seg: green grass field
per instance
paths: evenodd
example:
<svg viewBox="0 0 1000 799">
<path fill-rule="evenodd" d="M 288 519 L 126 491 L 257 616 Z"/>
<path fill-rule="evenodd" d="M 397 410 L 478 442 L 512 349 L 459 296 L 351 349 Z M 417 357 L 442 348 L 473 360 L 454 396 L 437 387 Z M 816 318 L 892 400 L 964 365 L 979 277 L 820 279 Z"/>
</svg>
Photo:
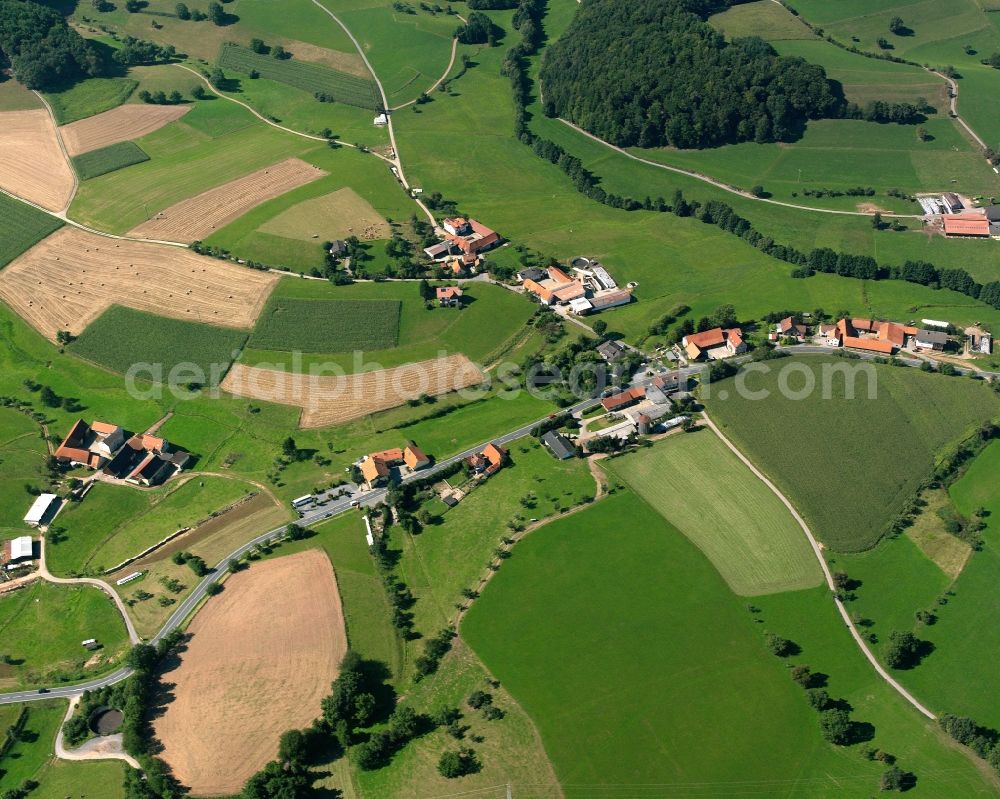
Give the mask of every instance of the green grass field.
<svg viewBox="0 0 1000 799">
<path fill-rule="evenodd" d="M 704 430 L 694 434 L 673 436 L 649 449 L 607 462 L 608 470 L 626 483 L 647 502 L 687 536 L 706 554 L 735 593 L 748 596 L 812 587 L 823 580 L 820 567 L 801 529 L 778 499 L 711 431 Z"/>
<path fill-rule="evenodd" d="M 0 194 L 0 269 L 26 250 L 62 226 L 62 221 L 4 194 Z"/>
<path fill-rule="evenodd" d="M 44 466 L 47 450 L 39 425 L 28 416 L 11 408 L 0 408 L 0 500 L 0 539 L 12 538 L 26 533 L 27 529 L 22 520 L 33 499 L 25 490 L 26 484 L 40 489 L 48 484 Z"/>
<path fill-rule="evenodd" d="M 1000 497 L 996 477 L 1000 463 L 1000 443 L 993 443 L 974 461 L 966 473 L 951 486 L 950 493 L 959 511 L 969 519 L 977 508 L 985 507 L 989 512 L 982 551 L 974 552 L 955 581 L 940 572 L 904 537 L 884 543 L 873 552 L 847 558 L 838 555 L 837 565 L 862 583 L 857 590 L 856 610 L 876 623 L 871 629 L 884 639 L 891 630 L 911 630 L 920 638 L 931 642 L 935 650 L 914 669 L 897 673 L 902 682 L 935 710 L 969 716 L 990 727 L 1000 727 L 997 673 L 995 666 L 1000 655 L 1000 633 L 991 621 L 999 610 L 995 588 L 1000 572 L 1000 538 L 996 519 L 1000 512 Z M 937 622 L 930 626 L 916 622 L 915 612 L 929 609 L 937 615 Z M 945 597 L 947 604 L 937 605 L 938 597 Z"/>
<path fill-rule="evenodd" d="M 118 661 L 128 647 L 128 639 L 124 624 L 113 601 L 99 589 L 89 586 L 59 586 L 45 582 L 35 582 L 28 587 L 0 598 L 0 635 L 4 654 L 9 655 L 15 663 L 0 665 L 0 686 L 7 690 L 79 680 L 106 672 Z M 103 647 L 96 653 L 101 660 L 88 667 L 84 666 L 95 654 L 83 648 L 80 641 L 96 637 Z"/>
<path fill-rule="evenodd" d="M 302 325 L 300 333 L 290 328 L 284 334 L 284 321 L 261 341 L 256 330 L 241 360 L 249 364 L 292 364 L 289 341 L 295 341 L 306 353 L 301 359 L 301 368 L 306 369 L 312 364 L 335 363 L 351 373 L 359 370 L 353 355 L 346 352 L 356 347 L 365 348 L 363 370 L 386 368 L 437 357 L 441 353 L 465 353 L 471 360 L 486 364 L 519 334 L 535 309 L 522 297 L 500 287 L 486 284 L 465 284 L 466 303 L 463 309 L 437 308 L 427 309 L 414 282 L 359 283 L 347 286 L 334 286 L 316 281 L 284 280 L 276 287 L 269 302 L 268 309 L 284 307 L 327 308 L 325 301 L 343 301 L 346 308 L 362 308 L 361 302 L 379 301 L 386 307 L 394 301 L 398 308 L 398 346 L 387 346 L 391 325 L 380 322 L 381 330 L 355 330 L 348 336 L 336 319 L 312 326 Z M 269 314 L 266 309 L 257 329 L 268 331 Z M 281 349 L 266 349 L 275 344 Z M 332 347 L 324 352 L 322 346 Z"/>
<path fill-rule="evenodd" d="M 377 104 L 376 98 L 377 90 L 371 80 L 331 69 L 322 65 L 296 59 L 280 60 L 269 55 L 256 53 L 248 48 L 233 44 L 224 44 L 220 52 L 218 63 L 225 70 L 233 70 L 249 76 L 253 71 L 261 76 L 313 94 L 324 93 L 334 98 L 336 102 L 367 109 L 374 109 Z"/>
<path fill-rule="evenodd" d="M 974 431 L 982 422 L 1000 415 L 1000 403 L 987 386 L 979 382 L 924 373 L 914 369 L 865 365 L 855 361 L 811 357 L 773 362 L 769 372 L 747 377 L 745 385 L 749 392 L 738 391 L 734 380 L 714 385 L 705 405 L 729 438 L 788 495 L 819 538 L 835 550 L 855 551 L 870 548 L 878 541 L 885 528 L 911 498 L 922 480 L 929 476 L 941 450 Z M 858 365 L 863 369 L 854 379 L 855 399 L 849 399 L 844 375 L 824 370 Z M 780 394 L 781 379 L 795 392 L 803 387 L 812 378 L 817 388 L 805 400 L 795 400 Z M 770 392 L 765 399 L 748 399 L 757 389 Z"/>
<path fill-rule="evenodd" d="M 825 745 L 801 689 L 788 678 L 785 664 L 765 651 L 759 626 L 694 545 L 630 491 L 622 491 L 578 515 L 546 526 L 527 538 L 472 607 L 460 633 L 535 721 L 568 799 L 651 786 L 695 786 L 703 793 L 732 791 L 734 786 L 798 796 L 833 796 L 849 788 L 849 795 L 867 796 L 876 792 L 881 766 L 863 761 L 854 749 Z M 926 774 L 918 789 L 930 796 L 954 796 L 954 790 L 985 788 L 973 766 L 934 738 L 929 727 L 879 684 L 834 618 L 825 589 L 760 597 L 761 603 L 816 596 L 825 604 L 811 609 L 827 622 L 822 633 L 838 643 L 838 656 L 849 663 L 865 700 L 859 719 L 878 709 L 876 744 L 919 750 L 921 760 L 904 764 Z M 833 695 L 846 691 L 848 677 L 817 659 L 802 643 L 809 662 L 838 680 Z M 767 617 L 765 628 L 799 640 L 799 633 Z"/>
<path fill-rule="evenodd" d="M 122 780 L 123 764 L 114 761 L 92 762 L 70 762 L 55 759 L 51 754 L 56 733 L 66 711 L 66 703 L 60 700 L 49 700 L 25 705 L 28 715 L 24 726 L 25 734 L 20 742 L 14 744 L 7 756 L 0 759 L 0 791 L 16 789 L 26 780 L 32 779 L 39 784 L 31 793 L 33 799 L 65 799 L 69 797 L 112 799 L 123 799 Z M 8 708 L 16 716 L 22 706 L 9 705 L 0 710 L 0 719 L 5 719 Z"/>
<path fill-rule="evenodd" d="M 401 302 L 392 300 L 304 299 L 272 296 L 262 313 L 248 343 L 253 349 L 300 350 L 308 352 L 346 352 L 354 350 L 391 349 L 397 345 Z"/>
<path fill-rule="evenodd" d="M 48 566 L 57 574 L 100 573 L 141 552 L 181 528 L 193 526 L 252 490 L 250 486 L 239 480 L 195 475 L 182 484 L 173 481 L 158 489 L 144 490 L 123 486 L 96 485 L 83 501 L 68 508 L 58 519 L 58 525 L 65 528 L 65 539 L 47 549 Z"/>
<path fill-rule="evenodd" d="M 73 165 L 82 181 L 93 178 L 149 160 L 149 156 L 133 141 L 124 141 L 79 155 L 72 158 Z"/>
<path fill-rule="evenodd" d="M 14 79 L 4 75 L 0 82 L 0 111 L 14 111 L 38 109 L 43 107 L 41 101 L 29 90 Z"/>
<path fill-rule="evenodd" d="M 123 374 L 137 364 L 148 364 L 159 370 L 163 381 L 181 364 L 193 366 L 206 376 L 204 383 L 214 385 L 219 381 L 246 340 L 247 331 L 161 317 L 120 306 L 112 306 L 93 322 L 70 346 L 70 351 L 83 358 Z M 139 375 L 147 379 L 151 372 L 144 369 Z"/>
<path fill-rule="evenodd" d="M 128 100 L 138 84 L 136 80 L 126 77 L 113 77 L 109 78 L 92 78 L 73 84 L 70 88 L 57 92 L 48 92 L 46 96 L 58 125 L 62 125 L 101 113 L 121 105 Z"/>
</svg>

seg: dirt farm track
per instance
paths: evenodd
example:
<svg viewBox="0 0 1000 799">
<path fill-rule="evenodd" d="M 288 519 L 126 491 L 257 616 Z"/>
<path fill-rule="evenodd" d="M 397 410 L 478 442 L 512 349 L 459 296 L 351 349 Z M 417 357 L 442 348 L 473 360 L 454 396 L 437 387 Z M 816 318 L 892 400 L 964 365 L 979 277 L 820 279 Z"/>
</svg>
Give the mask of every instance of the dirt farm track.
<svg viewBox="0 0 1000 799">
<path fill-rule="evenodd" d="M 72 156 L 120 142 L 139 138 L 155 131 L 185 114 L 192 106 L 162 106 L 145 104 L 141 105 L 121 105 L 114 109 L 62 126 L 60 132 L 68 152 Z"/>
<path fill-rule="evenodd" d="M 74 176 L 57 140 L 54 124 L 46 110 L 27 110 L 0 113 L 0 187 L 51 211 L 60 211 L 68 205 L 74 189 Z"/>
<path fill-rule="evenodd" d="M 483 380 L 483 373 L 464 355 L 452 355 L 446 357 L 416 362 L 393 368 L 341 376 L 300 374 L 237 364 L 230 369 L 220 387 L 237 396 L 302 407 L 300 428 L 322 427 L 337 424 L 401 405 L 408 400 L 424 394 L 434 396 L 478 384 Z"/>
<path fill-rule="evenodd" d="M 211 599 L 194 619 L 189 629 L 192 636 L 178 668 L 163 676 L 173 698 L 153 724 L 155 735 L 164 746 L 162 756 L 179 780 L 198 796 L 226 796 L 238 793 L 248 778 L 276 755 L 278 738 L 287 729 L 307 727 L 321 712 L 321 700 L 329 691 L 347 646 L 342 609 L 334 572 L 326 555 L 317 549 L 258 563 L 229 577 L 221 594 Z"/>
<path fill-rule="evenodd" d="M 41 333 L 53 341 L 59 329 L 77 335 L 113 303 L 162 316 L 238 328 L 252 328 L 279 276 L 201 256 L 183 248 L 109 239 L 65 226 L 19 257 L 0 272 L 0 297 Z"/>
<path fill-rule="evenodd" d="M 158 212 L 154 217 L 131 230 L 130 235 L 147 239 L 190 242 L 206 238 L 218 229 L 267 201 L 328 174 L 324 171 L 297 158 L 288 159 L 216 187 Z"/>
</svg>

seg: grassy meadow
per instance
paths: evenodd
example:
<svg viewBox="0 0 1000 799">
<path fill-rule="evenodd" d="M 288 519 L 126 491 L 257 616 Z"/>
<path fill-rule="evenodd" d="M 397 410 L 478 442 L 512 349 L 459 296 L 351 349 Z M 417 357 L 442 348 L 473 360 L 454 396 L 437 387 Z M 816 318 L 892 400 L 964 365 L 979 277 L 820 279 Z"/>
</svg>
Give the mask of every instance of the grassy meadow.
<svg viewBox="0 0 1000 799">
<path fill-rule="evenodd" d="M 27 415 L 11 408 L 2 407 L 0 411 L 0 500 L 0 540 L 16 537 L 27 533 L 28 529 L 22 519 L 35 498 L 24 489 L 27 484 L 38 490 L 48 485 L 48 477 L 44 465 L 48 452 L 40 426 Z"/>
<path fill-rule="evenodd" d="M 179 529 L 192 526 L 253 490 L 243 481 L 219 477 L 195 476 L 181 483 L 175 479 L 158 489 L 142 490 L 129 486 L 95 485 L 81 503 L 74 504 L 60 515 L 57 526 L 66 529 L 59 543 L 49 545 L 47 551 L 48 564 L 53 573 L 71 576 L 77 574 L 98 574 L 143 551 Z"/>
<path fill-rule="evenodd" d="M 73 354 L 124 375 L 136 364 L 147 364 L 160 370 L 164 380 L 181 364 L 194 366 L 206 376 L 205 382 L 210 385 L 218 383 L 247 339 L 247 332 L 205 324 L 161 317 L 121 306 L 112 306 L 85 329 L 69 348 Z M 144 371 L 139 375 L 146 379 L 152 372 Z"/>
<path fill-rule="evenodd" d="M 114 108 L 126 102 L 131 96 L 138 84 L 137 80 L 127 77 L 108 77 L 106 78 L 93 78 L 78 82 L 58 92 L 49 92 L 45 95 L 58 125 L 64 125 Z"/>
<path fill-rule="evenodd" d="M 940 453 L 1000 414 L 998 396 L 981 382 L 926 373 L 910 368 L 896 368 L 822 357 L 774 361 L 769 371 L 745 377 L 745 391 L 736 390 L 736 381 L 717 382 L 704 400 L 709 412 L 732 442 L 782 489 L 826 546 L 838 551 L 858 551 L 873 547 L 895 516 L 908 504 L 922 481 L 929 477 Z M 791 399 L 812 379 L 816 388 L 804 399 Z M 849 379 L 835 370 L 859 365 L 863 370 Z M 785 379 L 790 390 L 785 397 L 779 388 Z M 751 392 L 768 391 L 762 400 Z"/>
<path fill-rule="evenodd" d="M 357 349 L 368 350 L 392 349 L 397 345 L 401 302 L 392 300 L 308 299 L 272 296 L 262 313 L 247 345 L 255 349 L 300 350 L 311 352 L 345 352 Z"/>
<path fill-rule="evenodd" d="M 672 436 L 650 448 L 606 462 L 609 471 L 624 482 L 697 545 L 712 562 L 734 593 L 746 596 L 812 587 L 822 582 L 821 570 L 803 532 L 775 495 L 711 431 L 703 430 L 693 434 Z"/>
<path fill-rule="evenodd" d="M 55 737 L 66 710 L 66 703 L 61 700 L 48 700 L 24 705 L 27 714 L 22 739 L 14 744 L 5 756 L 0 758 L 0 791 L 18 789 L 25 780 L 34 780 L 39 785 L 30 792 L 33 799 L 65 799 L 69 797 L 100 797 L 104 799 L 123 799 L 122 779 L 123 765 L 117 761 L 73 762 L 58 760 L 52 756 Z M 6 710 L 12 711 L 12 718 L 16 718 L 22 706 L 10 705 L 0 708 L 0 719 L 7 721 Z"/>
<path fill-rule="evenodd" d="M 0 111 L 16 111 L 38 109 L 44 107 L 36 95 L 14 79 L 4 74 L 0 79 Z"/>
<path fill-rule="evenodd" d="M 875 794 L 882 766 L 864 761 L 853 748 L 827 745 L 801 689 L 789 679 L 786 664 L 766 652 L 761 636 L 765 628 L 799 641 L 798 631 L 773 625 L 782 620 L 767 618 L 762 630 L 696 547 L 634 493 L 624 489 L 580 514 L 546 525 L 522 542 L 467 615 L 460 633 L 534 720 L 568 799 L 623 789 L 682 784 L 720 792 L 734 785 L 777 787 L 788 796 L 832 796 L 849 788 L 851 796 Z M 866 711 L 877 712 L 875 742 L 920 753 L 904 766 L 941 775 L 945 785 L 921 776 L 919 791 L 929 796 L 953 796 L 955 789 L 985 790 L 983 780 L 964 756 L 939 742 L 929 728 L 880 683 L 833 619 L 834 609 L 824 588 L 759 597 L 755 605 L 816 596 L 824 605 L 810 609 L 826 622 L 821 634 L 838 642 L 837 657 L 849 663 Z M 816 661 L 803 640 L 804 657 L 836 678 L 833 666 Z M 848 690 L 846 673 L 833 691 Z"/>
<path fill-rule="evenodd" d="M 60 682 L 76 681 L 101 674 L 117 663 L 128 647 L 128 636 L 116 606 L 100 589 L 89 586 L 64 586 L 38 581 L 0 598 L 0 646 L 12 662 L 0 665 L 0 690 L 7 691 Z M 95 653 L 85 650 L 79 642 L 95 637 L 103 647 Z"/>
<path fill-rule="evenodd" d="M 0 194 L 0 269 L 32 246 L 62 226 L 62 221 L 42 211 L 4 194 Z"/>
</svg>

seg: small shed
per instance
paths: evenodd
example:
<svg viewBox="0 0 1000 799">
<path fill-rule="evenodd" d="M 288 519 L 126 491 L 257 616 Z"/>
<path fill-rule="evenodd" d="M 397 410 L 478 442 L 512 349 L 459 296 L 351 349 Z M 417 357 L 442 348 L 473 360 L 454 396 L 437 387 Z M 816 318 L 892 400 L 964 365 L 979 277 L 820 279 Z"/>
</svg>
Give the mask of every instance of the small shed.
<svg viewBox="0 0 1000 799">
<path fill-rule="evenodd" d="M 58 499 L 57 495 L 49 493 L 43 493 L 36 498 L 23 520 L 25 524 L 31 527 L 36 528 L 42 524 L 58 506 Z"/>
<path fill-rule="evenodd" d="M 6 557 L 8 564 L 15 564 L 29 562 L 34 559 L 34 546 L 33 539 L 29 536 L 22 536 L 7 542 L 4 548 Z"/>
</svg>

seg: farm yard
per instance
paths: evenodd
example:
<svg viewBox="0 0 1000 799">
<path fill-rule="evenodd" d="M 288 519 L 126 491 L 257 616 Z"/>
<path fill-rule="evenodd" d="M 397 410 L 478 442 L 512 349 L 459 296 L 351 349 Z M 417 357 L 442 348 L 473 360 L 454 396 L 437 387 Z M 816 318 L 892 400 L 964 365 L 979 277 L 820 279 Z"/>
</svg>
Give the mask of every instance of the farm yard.
<svg viewBox="0 0 1000 799">
<path fill-rule="evenodd" d="M 0 111 L 0 188 L 51 211 L 60 211 L 68 205 L 73 195 L 74 179 L 72 171 L 59 145 L 51 118 L 46 110 Z"/>
<path fill-rule="evenodd" d="M 320 715 L 320 701 L 327 693 L 347 646 L 341 603 L 331 562 L 323 552 L 312 550 L 258 563 L 227 578 L 224 591 L 201 609 L 189 627 L 191 638 L 177 668 L 165 674 L 172 698 L 153 722 L 154 735 L 163 745 L 162 755 L 178 780 L 198 796 L 228 795 L 239 791 L 249 777 L 276 755 L 278 738 L 286 729 L 306 727 Z"/>
<path fill-rule="evenodd" d="M 327 239 L 342 238 L 354 235 L 363 240 L 376 240 L 389 239 L 392 231 L 385 219 L 363 198 L 348 186 L 326 195 L 301 202 L 271 218 L 258 228 L 259 233 L 312 242 L 321 230 Z"/>
<path fill-rule="evenodd" d="M 241 480 L 207 476 L 192 476 L 179 483 L 175 480 L 158 489 L 146 491 L 127 486 L 95 485 L 83 503 L 74 504 L 58 518 L 58 526 L 63 529 L 57 542 L 47 548 L 49 568 L 57 575 L 100 574 L 154 546 L 180 529 L 206 522 L 215 513 L 246 497 L 253 487 Z"/>
<path fill-rule="evenodd" d="M 192 109 L 189 105 L 139 105 L 129 104 L 62 126 L 60 132 L 70 157 L 143 137 L 178 119 Z"/>
<path fill-rule="evenodd" d="M 272 296 L 262 313 L 248 343 L 252 348 L 314 352 L 349 352 L 355 350 L 369 350 L 390 349 L 397 345 L 398 339 L 401 301 L 366 299 L 361 300 L 305 299 Z"/>
<path fill-rule="evenodd" d="M 374 109 L 377 105 L 377 89 L 370 79 L 332 69 L 322 65 L 296 59 L 280 60 L 268 55 L 256 53 L 248 48 L 226 42 L 220 51 L 218 64 L 225 70 L 232 70 L 248 75 L 254 71 L 264 78 L 271 79 L 311 93 L 323 93 L 332 97 L 336 102 L 367 109 Z"/>
<path fill-rule="evenodd" d="M 235 363 L 221 384 L 222 389 L 239 397 L 296 406 L 302 409 L 299 426 L 303 428 L 318 428 L 345 422 L 395 407 L 424 395 L 435 396 L 480 384 L 484 373 L 464 355 L 452 355 L 390 368 L 343 375 L 293 373 Z"/>
<path fill-rule="evenodd" d="M 54 340 L 59 329 L 78 334 L 114 303 L 155 314 L 162 313 L 174 318 L 238 328 L 249 328 L 254 324 L 278 276 L 210 259 L 181 248 L 127 241 L 113 241 L 73 228 L 65 228 L 50 236 L 0 272 L 0 297 L 47 338 Z"/>
<path fill-rule="evenodd" d="M 135 364 L 160 365 L 164 378 L 179 364 L 192 365 L 206 376 L 206 385 L 217 385 L 247 338 L 247 332 L 157 316 L 121 306 L 112 306 L 87 327 L 70 345 L 69 352 L 124 375 Z"/>
<path fill-rule="evenodd" d="M 731 383 L 713 383 L 713 396 L 705 400 L 708 411 L 735 445 L 784 491 L 822 542 L 836 551 L 857 551 L 871 548 L 883 535 L 887 526 L 910 501 L 920 482 L 929 477 L 942 452 L 1000 414 L 998 396 L 981 382 L 924 373 L 914 369 L 866 365 L 854 384 L 855 398 L 847 398 L 847 379 L 828 370 L 856 363 L 839 359 L 810 357 L 792 363 L 794 369 L 811 373 L 818 387 L 806 399 L 794 400 L 782 395 L 777 382 L 787 360 L 777 362 L 778 366 L 747 381 L 748 389 L 769 391 L 767 398 L 751 400 L 732 390 L 724 400 L 719 393 Z M 830 399 L 822 398 L 824 381 L 829 388 Z M 875 398 L 870 398 L 869 385 L 875 385 Z M 798 378 L 790 378 L 790 384 L 799 388 Z M 867 453 L 859 464 L 858 453 Z"/>
<path fill-rule="evenodd" d="M 72 158 L 73 165 L 81 179 L 85 180 L 105 174 L 139 163 L 149 160 L 149 156 L 136 144 L 131 141 L 124 141 L 84 153 Z"/>
<path fill-rule="evenodd" d="M 207 238 L 211 234 L 266 201 L 326 175 L 326 172 L 297 158 L 291 158 L 211 189 L 160 211 L 150 219 L 129 231 L 130 235 L 149 239 L 190 242 Z"/>
<path fill-rule="evenodd" d="M 41 211 L 4 194 L 0 194 L 0 268 L 5 266 L 32 246 L 62 226 L 62 221 Z"/>
<path fill-rule="evenodd" d="M 780 501 L 711 431 L 703 430 L 695 434 L 673 436 L 649 449 L 607 462 L 608 470 L 626 483 L 706 554 L 735 593 L 746 596 L 812 587 L 822 582 L 822 572 L 805 535 Z"/>
<path fill-rule="evenodd" d="M 3 651 L 14 663 L 0 664 L 0 690 L 6 691 L 97 676 L 117 663 L 128 647 L 128 638 L 124 624 L 115 605 L 100 589 L 90 586 L 63 586 L 37 580 L 25 588 L 0 596 L 0 629 L 2 633 Z M 80 641 L 95 637 L 103 646 L 94 654 L 80 646 Z"/>
</svg>

